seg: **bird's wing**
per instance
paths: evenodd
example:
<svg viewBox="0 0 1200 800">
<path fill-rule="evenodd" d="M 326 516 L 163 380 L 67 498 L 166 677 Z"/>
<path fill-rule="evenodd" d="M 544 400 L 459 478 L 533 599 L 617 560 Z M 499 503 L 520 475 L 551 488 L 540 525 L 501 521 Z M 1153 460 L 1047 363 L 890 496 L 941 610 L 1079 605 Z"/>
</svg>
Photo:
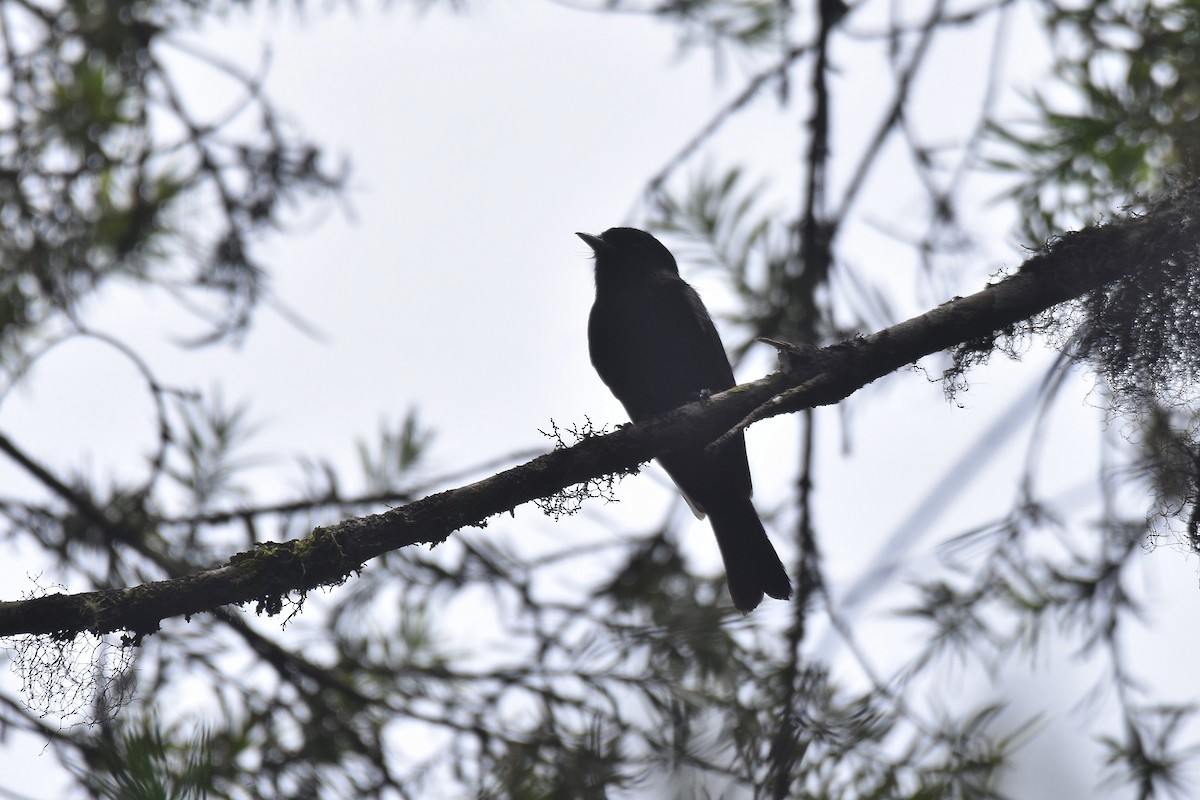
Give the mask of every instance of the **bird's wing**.
<svg viewBox="0 0 1200 800">
<path fill-rule="evenodd" d="M 693 393 L 705 390 L 715 393 L 731 388 L 735 385 L 734 375 L 721 339 L 713 322 L 699 295 L 690 285 L 675 276 L 669 285 L 659 289 L 656 304 L 664 316 L 671 319 L 677 346 L 694 371 L 691 380 Z"/>
</svg>

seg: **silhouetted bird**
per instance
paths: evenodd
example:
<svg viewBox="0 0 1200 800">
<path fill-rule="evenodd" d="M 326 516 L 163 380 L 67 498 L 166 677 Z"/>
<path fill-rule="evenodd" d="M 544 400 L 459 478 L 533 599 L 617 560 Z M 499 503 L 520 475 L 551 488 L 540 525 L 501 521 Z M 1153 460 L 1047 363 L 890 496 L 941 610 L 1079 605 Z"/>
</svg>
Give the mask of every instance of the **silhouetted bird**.
<svg viewBox="0 0 1200 800">
<path fill-rule="evenodd" d="M 697 292 L 679 276 L 676 261 L 668 249 L 647 232 L 631 228 L 611 228 L 599 236 L 577 233 L 595 252 L 596 299 L 590 314 L 588 333 L 591 360 L 598 373 L 635 422 L 673 409 L 700 397 L 703 392 L 717 393 L 735 386 L 733 372 L 716 329 Z M 709 458 L 701 447 L 672 452 L 658 458 L 699 517 L 708 513 L 726 568 L 729 589 L 734 605 L 744 613 L 754 609 L 766 594 L 779 599 L 789 599 L 792 585 L 751 501 L 752 488 L 744 440 L 740 434 Z"/>
</svg>

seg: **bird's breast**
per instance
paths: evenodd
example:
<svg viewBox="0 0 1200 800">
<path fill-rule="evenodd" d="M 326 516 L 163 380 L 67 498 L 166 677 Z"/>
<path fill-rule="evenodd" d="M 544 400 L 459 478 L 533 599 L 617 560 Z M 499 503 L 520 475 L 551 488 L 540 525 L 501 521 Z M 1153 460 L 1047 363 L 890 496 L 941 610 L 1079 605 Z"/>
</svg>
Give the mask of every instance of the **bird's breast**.
<svg viewBox="0 0 1200 800">
<path fill-rule="evenodd" d="M 728 387 L 709 386 L 712 371 L 707 361 L 714 358 L 724 359 L 724 352 L 709 353 L 697 335 L 698 329 L 693 321 L 677 318 L 646 297 L 624 294 L 611 297 L 598 296 L 589 318 L 589 348 L 591 360 L 598 374 L 635 421 L 669 410 L 692 400 L 704 389 L 718 390 Z"/>
</svg>

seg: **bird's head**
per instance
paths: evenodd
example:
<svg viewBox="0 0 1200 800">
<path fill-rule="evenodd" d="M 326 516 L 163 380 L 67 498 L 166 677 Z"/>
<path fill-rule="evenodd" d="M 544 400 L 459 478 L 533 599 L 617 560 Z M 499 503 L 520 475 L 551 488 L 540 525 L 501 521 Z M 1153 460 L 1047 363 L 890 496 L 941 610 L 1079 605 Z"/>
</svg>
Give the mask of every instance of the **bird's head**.
<svg viewBox="0 0 1200 800">
<path fill-rule="evenodd" d="M 611 269 L 625 271 L 647 272 L 664 271 L 678 275 L 678 266 L 671 252 L 651 234 L 635 228 L 617 227 L 607 230 L 598 236 L 585 233 L 575 234 L 592 248 L 596 258 L 596 267 L 598 271 Z"/>
</svg>

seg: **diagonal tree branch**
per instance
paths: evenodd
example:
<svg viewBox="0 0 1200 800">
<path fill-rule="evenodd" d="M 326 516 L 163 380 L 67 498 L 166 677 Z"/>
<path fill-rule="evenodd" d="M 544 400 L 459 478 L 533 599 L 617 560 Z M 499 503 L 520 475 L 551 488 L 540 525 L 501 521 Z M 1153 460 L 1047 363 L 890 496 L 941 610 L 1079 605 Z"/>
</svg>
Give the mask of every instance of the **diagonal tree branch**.
<svg viewBox="0 0 1200 800">
<path fill-rule="evenodd" d="M 318 528 L 302 540 L 263 545 L 232 557 L 224 566 L 190 576 L 132 587 L 0 602 L 0 635 L 49 634 L 66 638 L 84 632 L 131 631 L 135 640 L 156 630 L 163 619 L 200 613 L 231 604 L 255 603 L 259 612 L 279 613 L 290 594 L 345 581 L 372 558 L 407 545 L 444 542 L 458 528 L 482 525 L 488 518 L 596 477 L 626 470 L 680 446 L 713 441 L 732 428 L 798 410 L 837 403 L 865 385 L 927 355 L 963 344 L 975 353 L 990 350 L 996 338 L 1051 307 L 1086 294 L 1124 276 L 1151 269 L 1195 272 L 1200 251 L 1200 187 L 1193 186 L 1138 216 L 1068 234 L 1027 260 L 1018 272 L 970 296 L 955 299 L 925 313 L 871 335 L 787 358 L 786 369 L 647 421 L 555 451 L 466 486 L 440 492 L 389 511 Z"/>
</svg>

